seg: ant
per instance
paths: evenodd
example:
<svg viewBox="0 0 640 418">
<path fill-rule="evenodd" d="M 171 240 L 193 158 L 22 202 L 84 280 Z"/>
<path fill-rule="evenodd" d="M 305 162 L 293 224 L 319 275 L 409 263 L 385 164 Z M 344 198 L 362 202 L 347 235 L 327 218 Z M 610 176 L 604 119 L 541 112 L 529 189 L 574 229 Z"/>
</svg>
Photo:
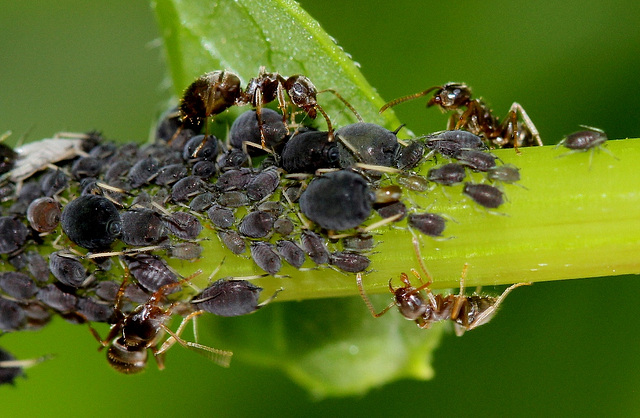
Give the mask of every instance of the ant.
<svg viewBox="0 0 640 418">
<path fill-rule="evenodd" d="M 119 372 L 130 374 L 141 372 L 146 367 L 148 358 L 147 349 L 151 350 L 156 360 L 159 369 L 164 370 L 164 355 L 176 342 L 186 348 L 191 349 L 203 354 L 223 367 L 228 367 L 233 352 L 211 348 L 194 342 L 184 341 L 180 336 L 189 321 L 205 312 L 204 310 L 193 311 L 184 318 L 176 331 L 172 331 L 167 325 L 175 309 L 184 306 L 178 302 L 174 302 L 165 309 L 160 306 L 162 301 L 171 290 L 187 282 L 200 273 L 199 271 L 194 274 L 177 282 L 164 285 L 154 292 L 146 302 L 138 306 L 131 313 L 123 313 L 121 308 L 127 280 L 126 276 L 118 292 L 116 299 L 116 313 L 119 317 L 104 340 L 101 340 L 96 331 L 90 328 L 91 331 L 101 344 L 100 349 L 107 347 L 107 360 L 112 367 Z M 160 345 L 160 342 L 165 332 L 171 336 Z"/>
<path fill-rule="evenodd" d="M 518 147 L 529 146 L 542 146 L 543 144 L 537 129 L 521 105 L 517 101 L 513 103 L 505 119 L 501 122 L 492 112 L 486 103 L 480 99 L 472 99 L 471 89 L 465 83 L 455 83 L 451 82 L 441 86 L 433 86 L 426 90 L 396 99 L 389 102 L 380 109 L 380 114 L 387 109 L 403 102 L 424 96 L 435 90 L 433 97 L 427 102 L 427 108 L 435 105 L 439 106 L 443 112 L 452 111 L 457 112 L 450 116 L 447 129 L 464 129 L 483 137 L 498 147 L 513 146 L 518 153 Z M 518 122 L 518 112 L 524 122 Z"/>
<path fill-rule="evenodd" d="M 445 296 L 440 294 L 434 295 L 429 287 L 433 280 L 420 258 L 417 238 L 413 237 L 413 242 L 420 265 L 428 279 L 427 283 L 423 283 L 419 274 L 415 269 L 410 270 L 421 282 L 420 287 L 413 287 L 406 273 L 401 273 L 400 278 L 404 285 L 394 289 L 389 279 L 389 290 L 394 296 L 394 301 L 377 314 L 363 287 L 361 274 L 357 273 L 356 280 L 360 294 L 372 315 L 376 318 L 385 314 L 389 309 L 395 305 L 404 317 L 415 322 L 422 329 L 428 329 L 433 323 L 449 319 L 454 322 L 456 334 L 460 337 L 465 331 L 472 330 L 481 325 L 488 323 L 495 314 L 498 308 L 510 292 L 518 287 L 532 284 L 530 283 L 517 283 L 507 288 L 498 298 L 476 295 L 464 296 L 465 282 L 468 264 L 464 265 L 460 281 L 460 289 L 458 294 L 450 294 Z M 426 291 L 426 298 L 421 294 L 422 289 Z"/>
<path fill-rule="evenodd" d="M 319 111 L 326 120 L 329 136 L 329 142 L 333 141 L 333 129 L 329 116 L 317 102 L 317 94 L 325 92 L 331 92 L 339 99 L 362 121 L 361 117 L 349 103 L 333 89 L 318 91 L 309 78 L 303 75 L 294 75 L 286 78 L 278 73 L 267 73 L 264 67 L 260 67 L 259 75 L 249 81 L 244 91 L 241 87 L 239 76 L 229 71 L 214 71 L 203 75 L 193 82 L 185 91 L 179 107 L 181 117 L 184 123 L 199 125 L 202 121 L 211 116 L 220 113 L 234 105 L 240 106 L 249 105 L 255 108 L 261 135 L 261 147 L 267 150 L 262 117 L 262 108 L 265 104 L 273 102 L 277 99 L 279 108 L 283 114 L 283 122 L 286 126 L 287 117 L 285 91 L 288 95 L 290 103 L 304 111 L 310 118 L 315 119 Z"/>
</svg>

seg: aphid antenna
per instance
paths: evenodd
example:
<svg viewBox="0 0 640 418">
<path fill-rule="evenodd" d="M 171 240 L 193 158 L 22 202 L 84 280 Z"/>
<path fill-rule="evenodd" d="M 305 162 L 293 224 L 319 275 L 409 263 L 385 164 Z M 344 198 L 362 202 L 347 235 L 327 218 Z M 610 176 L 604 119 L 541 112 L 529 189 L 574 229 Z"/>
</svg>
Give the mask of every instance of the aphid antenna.
<svg viewBox="0 0 640 418">
<path fill-rule="evenodd" d="M 401 103 L 421 97 L 426 95 L 432 91 L 437 89 L 442 86 L 433 86 L 421 92 L 416 93 L 401 97 L 391 101 L 386 104 L 379 110 L 379 114 L 381 114 L 389 108 L 397 105 Z"/>
</svg>

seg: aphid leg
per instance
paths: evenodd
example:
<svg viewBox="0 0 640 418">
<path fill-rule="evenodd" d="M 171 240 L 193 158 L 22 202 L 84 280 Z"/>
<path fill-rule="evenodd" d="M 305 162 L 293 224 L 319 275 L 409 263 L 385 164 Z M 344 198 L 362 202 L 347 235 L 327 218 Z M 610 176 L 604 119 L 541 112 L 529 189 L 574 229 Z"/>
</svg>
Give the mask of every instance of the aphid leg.
<svg viewBox="0 0 640 418">
<path fill-rule="evenodd" d="M 519 103 L 515 102 L 511 105 L 510 111 L 515 113 L 519 112 L 522 118 L 525 125 L 529 130 L 534 138 L 538 146 L 542 146 L 544 145 L 540 137 L 540 135 L 536 127 L 522 106 Z M 514 136 L 517 126 L 517 124 L 514 124 Z M 514 143 L 514 147 L 518 145 Z"/>
<path fill-rule="evenodd" d="M 257 309 L 259 309 L 272 302 L 280 292 L 284 290 L 284 288 L 280 287 L 282 288 L 277 289 L 271 296 L 262 302 L 257 305 Z"/>
<path fill-rule="evenodd" d="M 479 326 L 487 323 L 493 316 L 496 312 L 498 308 L 505 299 L 510 292 L 519 287 L 533 284 L 530 282 L 524 282 L 520 283 L 514 284 L 509 287 L 495 300 L 494 304 L 483 312 L 469 325 L 468 330 L 471 330 Z"/>
<path fill-rule="evenodd" d="M 349 102 L 341 96 L 338 92 L 333 89 L 325 89 L 320 91 L 319 90 L 318 94 L 326 92 L 330 92 L 334 94 L 340 101 L 342 101 L 345 106 L 355 115 L 359 122 L 363 123 L 365 121 L 364 120 L 361 116 Z"/>
<path fill-rule="evenodd" d="M 362 277 L 361 273 L 356 273 L 356 282 L 361 296 L 367 307 L 374 318 L 377 318 L 385 314 L 390 308 L 394 306 L 394 302 L 391 303 L 380 312 L 377 314 L 370 300 L 366 294 L 362 282 Z M 389 282 L 389 287 L 392 293 L 394 292 L 393 288 L 391 285 L 391 279 Z"/>
</svg>

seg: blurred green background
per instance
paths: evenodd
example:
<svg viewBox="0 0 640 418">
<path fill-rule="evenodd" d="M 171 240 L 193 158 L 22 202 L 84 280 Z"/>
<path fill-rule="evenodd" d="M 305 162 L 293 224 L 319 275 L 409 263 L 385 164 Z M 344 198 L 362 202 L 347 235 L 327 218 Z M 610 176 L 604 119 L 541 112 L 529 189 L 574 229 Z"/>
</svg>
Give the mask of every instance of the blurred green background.
<svg viewBox="0 0 640 418">
<path fill-rule="evenodd" d="M 231 369 L 222 369 L 179 347 L 170 351 L 165 372 L 151 368 L 140 376 L 122 376 L 111 371 L 86 327 L 74 326 L 59 320 L 39 332 L 3 335 L 0 345 L 23 359 L 56 352 L 57 358 L 28 371 L 29 379 L 19 379 L 16 387 L 0 387 L 3 416 L 116 416 L 189 414 L 219 416 L 325 416 L 338 414 L 356 416 L 432 415 L 517 416 L 560 415 L 603 416 L 638 416 L 640 412 L 640 336 L 629 315 L 636 311 L 640 282 L 633 276 L 538 284 L 512 294 L 493 322 L 460 338 L 448 337 L 435 354 L 436 377 L 430 382 L 401 381 L 373 391 L 365 397 L 315 401 L 278 371 L 253 368 L 235 358 Z M 465 81 L 502 116 L 515 99 L 525 107 L 547 143 L 555 143 L 582 124 L 603 128 L 612 138 L 636 137 L 640 134 L 639 81 L 640 55 L 640 3 L 629 1 L 448 2 L 390 1 L 351 2 L 306 0 L 301 3 L 352 56 L 375 88 L 388 100 L 449 81 Z M 51 136 L 54 132 L 99 129 L 108 137 L 126 141 L 143 141 L 170 97 L 153 15 L 147 3 L 118 0 L 95 2 L 62 0 L 53 3 L 31 1 L 4 2 L 0 16 L 1 81 L 0 131 L 12 129 L 14 141 L 27 131 L 30 140 Z M 443 128 L 446 118 L 434 109 L 424 110 L 425 99 L 397 106 L 397 115 L 417 134 Z M 204 336 L 204 342 L 216 347 L 215 336 Z"/>
</svg>

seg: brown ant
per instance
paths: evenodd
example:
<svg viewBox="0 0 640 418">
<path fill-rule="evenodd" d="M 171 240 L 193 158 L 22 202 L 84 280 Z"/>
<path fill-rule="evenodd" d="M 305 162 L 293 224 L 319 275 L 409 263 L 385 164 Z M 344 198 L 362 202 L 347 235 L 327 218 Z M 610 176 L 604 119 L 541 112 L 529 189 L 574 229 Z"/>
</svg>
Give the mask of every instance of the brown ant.
<svg viewBox="0 0 640 418">
<path fill-rule="evenodd" d="M 448 124 L 448 129 L 463 129 L 483 137 L 498 147 L 513 146 L 517 151 L 519 147 L 528 146 L 542 146 L 543 144 L 537 129 L 521 105 L 517 101 L 513 103 L 505 119 L 501 122 L 492 112 L 486 103 L 480 99 L 472 99 L 471 89 L 465 83 L 448 83 L 442 86 L 433 86 L 426 90 L 390 101 L 380 109 L 380 114 L 387 109 L 403 102 L 424 96 L 435 90 L 433 97 L 427 102 L 427 108 L 435 105 L 439 106 L 443 112 L 456 111 L 450 118 Z M 523 122 L 518 122 L 518 112 Z"/>
<path fill-rule="evenodd" d="M 244 91 L 241 89 L 239 76 L 229 71 L 216 71 L 204 74 L 192 83 L 185 91 L 179 107 L 183 123 L 187 122 L 193 125 L 199 125 L 210 116 L 218 114 L 234 105 L 240 106 L 249 105 L 255 108 L 260 130 L 262 148 L 266 149 L 266 145 L 262 117 L 262 108 L 265 104 L 273 102 L 277 99 L 279 108 L 283 114 L 283 122 L 286 126 L 287 118 L 285 92 L 287 93 L 290 103 L 304 111 L 310 118 L 315 119 L 318 111 L 322 114 L 326 121 L 329 134 L 329 141 L 333 141 L 333 128 L 329 117 L 322 107 L 318 104 L 316 97 L 318 93 L 331 92 L 338 98 L 362 121 L 361 117 L 350 104 L 335 91 L 331 89 L 326 89 L 318 92 L 311 80 L 303 75 L 294 75 L 286 78 L 278 73 L 269 73 L 265 71 L 265 67 L 261 67 L 258 76 L 249 81 Z"/>
<path fill-rule="evenodd" d="M 476 295 L 464 296 L 465 282 L 468 264 L 464 265 L 460 281 L 460 289 L 458 294 L 440 295 L 433 294 L 429 287 L 432 283 L 432 279 L 422 262 L 421 258 L 418 253 L 419 262 L 428 280 L 425 284 L 416 270 L 412 269 L 412 273 L 419 279 L 422 284 L 418 288 L 412 285 L 406 273 L 401 273 L 400 279 L 405 285 L 394 289 L 389 279 L 389 290 L 394 296 L 394 301 L 377 314 L 365 291 L 362 282 L 362 276 L 359 272 L 356 277 L 357 284 L 360 294 L 372 315 L 376 318 L 385 314 L 389 309 L 395 305 L 404 317 L 415 322 L 421 329 L 428 329 L 433 323 L 449 319 L 454 322 L 456 334 L 460 336 L 466 331 L 474 329 L 479 326 L 488 323 L 495 314 L 498 308 L 510 292 L 518 287 L 532 284 L 530 283 L 517 283 L 507 288 L 498 298 Z M 418 240 L 414 237 L 413 241 L 416 252 L 418 251 Z M 426 291 L 426 298 L 421 294 L 422 289 Z"/>
<path fill-rule="evenodd" d="M 164 369 L 164 355 L 176 342 L 186 348 L 191 349 L 203 354 L 223 367 L 228 367 L 233 352 L 211 348 L 194 342 L 184 341 L 180 336 L 188 322 L 204 312 L 203 310 L 191 312 L 184 318 L 175 333 L 167 325 L 171 318 L 173 311 L 179 308 L 183 308 L 183 304 L 175 302 L 165 309 L 161 305 L 162 301 L 171 290 L 187 282 L 201 272 L 197 271 L 194 275 L 179 281 L 162 286 L 143 304 L 139 305 L 131 313 L 123 313 L 121 307 L 127 279 L 123 281 L 116 298 L 116 313 L 119 317 L 118 321 L 113 325 L 108 335 L 104 340 L 100 340 L 96 331 L 90 328 L 92 332 L 102 345 L 101 349 L 107 346 L 107 359 L 110 365 L 117 371 L 128 374 L 141 372 L 146 367 L 148 358 L 147 349 L 151 350 L 156 360 L 159 370 Z M 160 345 L 160 342 L 165 332 L 171 336 Z"/>
</svg>

